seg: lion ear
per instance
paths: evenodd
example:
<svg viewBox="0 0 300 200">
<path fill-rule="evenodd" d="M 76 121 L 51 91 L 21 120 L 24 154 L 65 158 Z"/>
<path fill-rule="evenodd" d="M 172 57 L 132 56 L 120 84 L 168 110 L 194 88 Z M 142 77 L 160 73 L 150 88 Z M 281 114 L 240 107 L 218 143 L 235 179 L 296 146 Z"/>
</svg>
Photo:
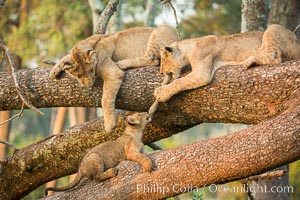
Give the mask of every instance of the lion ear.
<svg viewBox="0 0 300 200">
<path fill-rule="evenodd" d="M 63 68 L 62 68 L 64 71 L 69 69 L 73 67 L 72 65 L 68 63 L 64 63 Z"/>
<path fill-rule="evenodd" d="M 171 53 L 173 53 L 173 48 L 169 47 L 165 47 L 165 50 Z"/>
<path fill-rule="evenodd" d="M 172 54 L 173 53 L 173 49 L 170 47 L 164 47 L 166 48 L 162 48 L 160 49 L 160 53 L 161 57 L 166 57 Z"/>
<path fill-rule="evenodd" d="M 86 60 L 89 64 L 90 63 L 92 59 L 91 59 L 94 53 L 95 55 L 96 51 L 92 49 L 88 49 L 86 53 Z"/>
<path fill-rule="evenodd" d="M 138 125 L 140 122 L 140 121 L 136 119 L 136 117 L 130 115 L 130 116 L 127 117 L 127 120 L 128 124 L 134 126 L 134 125 Z"/>
</svg>

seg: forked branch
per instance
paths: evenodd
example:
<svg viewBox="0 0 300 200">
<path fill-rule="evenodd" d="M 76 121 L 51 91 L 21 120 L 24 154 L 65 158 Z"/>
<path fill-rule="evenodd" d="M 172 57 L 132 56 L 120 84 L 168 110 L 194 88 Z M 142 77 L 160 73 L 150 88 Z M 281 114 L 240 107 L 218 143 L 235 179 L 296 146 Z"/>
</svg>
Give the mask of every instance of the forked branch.
<svg viewBox="0 0 300 200">
<path fill-rule="evenodd" d="M 95 34 L 105 34 L 107 27 L 107 25 L 112 15 L 117 11 L 117 7 L 119 3 L 119 0 L 110 0 L 101 14 L 98 20 L 97 26 L 95 30 Z"/>
</svg>

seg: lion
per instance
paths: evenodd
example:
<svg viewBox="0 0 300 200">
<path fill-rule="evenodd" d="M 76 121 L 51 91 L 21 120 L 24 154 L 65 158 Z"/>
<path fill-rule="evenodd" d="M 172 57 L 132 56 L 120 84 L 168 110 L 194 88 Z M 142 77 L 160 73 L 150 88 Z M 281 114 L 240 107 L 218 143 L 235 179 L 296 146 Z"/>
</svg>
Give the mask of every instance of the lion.
<svg viewBox="0 0 300 200">
<path fill-rule="evenodd" d="M 123 160 L 128 160 L 133 161 L 138 163 L 142 166 L 143 172 L 151 172 L 152 166 L 152 162 L 146 155 L 142 153 L 144 150 L 144 145 L 141 140 L 143 133 L 143 131 L 148 123 L 151 119 L 148 113 L 144 112 L 142 113 L 135 113 L 128 116 L 125 129 L 124 134 L 117 139 L 112 141 L 108 141 L 100 144 L 91 149 L 83 158 L 80 164 L 78 172 L 74 180 L 68 185 L 64 187 L 56 188 L 58 187 L 50 187 L 45 189 L 45 195 L 47 196 L 49 191 L 65 191 L 71 189 L 77 185 L 81 182 L 86 179 L 90 179 L 95 180 L 101 182 L 105 180 L 109 179 L 117 175 L 118 171 L 115 167 Z"/>
<path fill-rule="evenodd" d="M 97 34 L 80 41 L 71 49 L 70 53 L 62 58 L 50 71 L 50 77 L 54 79 L 63 71 L 65 71 L 77 80 L 83 86 L 92 87 L 97 76 L 103 79 L 103 93 L 101 102 L 104 116 L 104 124 L 106 132 L 109 133 L 115 128 L 115 118 L 114 114 L 115 108 L 115 102 L 118 91 L 121 85 L 124 72 L 122 69 L 159 65 L 160 56 L 159 49 L 170 44 L 178 39 L 177 33 L 175 29 L 166 25 L 161 25 L 156 28 L 148 27 L 138 27 L 132 28 L 110 35 L 105 35 Z"/>
<path fill-rule="evenodd" d="M 161 64 L 160 65 L 160 73 L 164 74 L 165 79 L 174 79 L 171 83 L 157 88 L 154 93 L 158 102 L 165 102 L 174 95 L 182 91 L 198 88 L 207 85 L 211 82 L 216 70 L 226 65 L 242 65 L 247 69 L 252 66 L 256 65 L 277 64 L 286 61 L 300 58 L 300 43 L 295 34 L 289 30 L 277 24 L 272 24 L 264 31 L 255 31 L 229 35 L 211 35 L 203 37 L 183 40 L 173 42 L 170 46 L 160 49 Z M 192 71 L 186 76 L 179 78 L 182 68 L 187 65 L 191 65 Z"/>
</svg>

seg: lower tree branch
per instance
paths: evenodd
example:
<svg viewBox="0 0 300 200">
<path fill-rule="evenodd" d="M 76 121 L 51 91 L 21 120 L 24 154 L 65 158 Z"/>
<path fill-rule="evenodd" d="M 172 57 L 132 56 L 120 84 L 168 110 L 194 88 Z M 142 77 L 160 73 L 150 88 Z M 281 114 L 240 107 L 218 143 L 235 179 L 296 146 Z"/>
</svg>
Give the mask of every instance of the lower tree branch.
<svg viewBox="0 0 300 200">
<path fill-rule="evenodd" d="M 121 162 L 119 166 L 119 175 L 103 183 L 99 183 L 92 181 L 73 190 L 62 193 L 57 193 L 45 199 L 80 199 L 84 198 L 95 199 L 128 199 L 136 200 L 141 199 L 160 199 L 172 196 L 197 188 L 207 186 L 211 184 L 218 184 L 252 176 L 300 159 L 300 119 L 299 115 L 300 111 L 299 96 L 290 103 L 295 105 L 285 112 L 274 118 L 233 134 L 225 136 L 178 147 L 177 148 L 158 152 L 150 155 L 155 167 L 151 173 L 142 173 L 140 167 L 136 164 L 129 161 Z"/>
<path fill-rule="evenodd" d="M 79 125 L 73 127 L 59 135 L 52 136 L 18 151 L 14 155 L 7 158 L 6 161 L 2 166 L 2 173 L 0 176 L 0 199 L 19 199 L 27 194 L 37 187 L 47 182 L 76 172 L 81 159 L 88 149 L 108 140 L 114 139 L 121 135 L 124 131 L 127 112 L 120 111 L 117 115 L 117 129 L 111 134 L 108 136 L 103 128 L 103 118 L 101 118 Z M 143 141 L 143 142 L 147 144 L 162 138 L 168 137 L 183 130 L 184 129 L 173 127 L 175 128 L 169 129 L 160 127 L 156 124 L 150 123 L 147 127 Z"/>
</svg>

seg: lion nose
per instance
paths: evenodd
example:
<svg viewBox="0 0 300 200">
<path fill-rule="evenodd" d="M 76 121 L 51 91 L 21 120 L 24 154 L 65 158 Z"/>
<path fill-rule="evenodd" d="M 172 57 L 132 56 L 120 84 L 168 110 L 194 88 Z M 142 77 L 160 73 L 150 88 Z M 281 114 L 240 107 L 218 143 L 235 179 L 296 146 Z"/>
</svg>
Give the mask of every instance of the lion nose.
<svg viewBox="0 0 300 200">
<path fill-rule="evenodd" d="M 146 119 L 147 121 L 151 121 L 153 119 L 149 116 L 151 115 L 147 115 Z"/>
</svg>

